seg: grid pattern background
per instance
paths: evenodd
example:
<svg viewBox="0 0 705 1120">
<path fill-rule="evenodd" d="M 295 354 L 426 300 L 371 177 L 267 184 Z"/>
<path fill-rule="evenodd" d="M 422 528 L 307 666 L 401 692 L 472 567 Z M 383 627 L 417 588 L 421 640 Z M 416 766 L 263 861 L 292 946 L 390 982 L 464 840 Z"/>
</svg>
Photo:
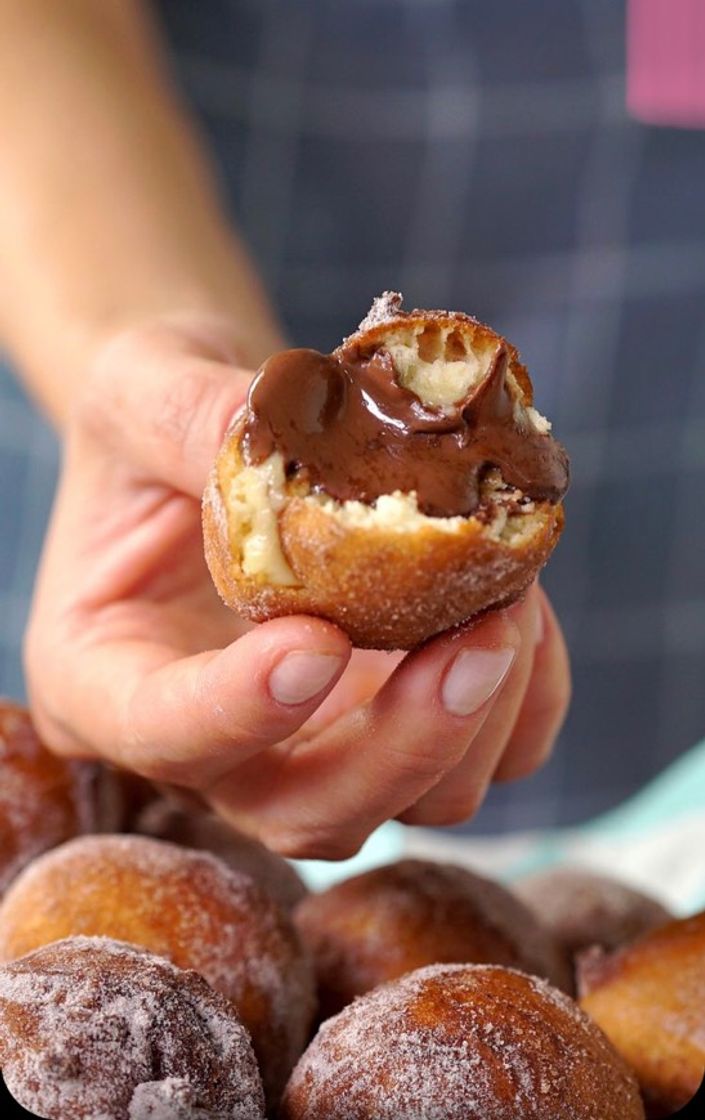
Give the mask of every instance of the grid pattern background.
<svg viewBox="0 0 705 1120">
<path fill-rule="evenodd" d="M 217 159 L 229 204 L 295 342 L 329 349 L 365 311 L 373 294 L 389 287 L 404 291 L 408 305 L 459 307 L 489 321 L 518 345 L 533 375 L 538 403 L 571 453 L 573 472 L 566 533 L 543 579 L 561 616 L 572 652 L 575 680 L 574 704 L 555 759 L 531 781 L 495 790 L 473 827 L 483 830 L 574 822 L 617 803 L 705 733 L 705 168 L 705 132 L 649 127 L 630 120 L 624 109 L 624 9 L 613 0 L 220 0 L 164 0 L 160 7 L 178 82 L 198 117 Z M 21 693 L 18 647 L 56 469 L 54 442 L 6 374 L 0 376 L 0 691 Z"/>
</svg>

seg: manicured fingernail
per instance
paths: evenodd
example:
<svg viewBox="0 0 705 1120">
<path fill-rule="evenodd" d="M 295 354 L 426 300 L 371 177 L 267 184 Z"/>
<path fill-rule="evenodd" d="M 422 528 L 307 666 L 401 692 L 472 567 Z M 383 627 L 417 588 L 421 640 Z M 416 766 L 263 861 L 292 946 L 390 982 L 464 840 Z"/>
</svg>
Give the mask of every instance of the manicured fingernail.
<svg viewBox="0 0 705 1120">
<path fill-rule="evenodd" d="M 457 654 L 445 676 L 442 687 L 442 702 L 447 711 L 454 715 L 465 716 L 477 711 L 493 694 L 503 682 L 515 658 L 515 650 L 508 647 L 501 649 L 470 649 L 461 651 Z"/>
<path fill-rule="evenodd" d="M 287 654 L 275 667 L 269 677 L 269 689 L 272 696 L 279 703 L 290 705 L 301 704 L 313 698 L 330 682 L 340 669 L 342 660 L 337 656 L 301 651 Z"/>
<path fill-rule="evenodd" d="M 534 635 L 535 646 L 538 646 L 543 640 L 545 633 L 545 621 L 543 607 L 540 600 L 537 597 L 535 608 Z"/>
</svg>

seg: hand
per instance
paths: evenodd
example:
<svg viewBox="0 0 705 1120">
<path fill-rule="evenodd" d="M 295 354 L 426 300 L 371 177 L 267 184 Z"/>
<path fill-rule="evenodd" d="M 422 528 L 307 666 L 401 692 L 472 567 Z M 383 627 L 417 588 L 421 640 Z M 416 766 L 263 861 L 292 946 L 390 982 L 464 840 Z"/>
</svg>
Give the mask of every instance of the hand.
<svg viewBox="0 0 705 1120">
<path fill-rule="evenodd" d="M 252 628 L 219 603 L 204 562 L 200 521 L 200 496 L 226 427 L 244 398 L 250 374 L 238 368 L 238 352 L 225 325 L 204 320 L 164 320 L 123 333 L 102 348 L 68 427 L 62 476 L 39 576 L 26 645 L 26 664 L 31 703 L 40 732 L 55 751 L 71 756 L 100 757 L 159 781 L 194 789 L 225 817 L 288 856 L 342 858 L 352 854 L 381 821 L 395 817 L 413 824 L 448 824 L 467 818 L 478 808 L 492 779 L 512 779 L 533 771 L 547 756 L 567 708 L 570 672 L 558 624 L 540 588 L 533 587 L 522 603 L 442 635 L 404 657 L 351 650 L 346 634 L 314 617 L 281 618 Z"/>
</svg>

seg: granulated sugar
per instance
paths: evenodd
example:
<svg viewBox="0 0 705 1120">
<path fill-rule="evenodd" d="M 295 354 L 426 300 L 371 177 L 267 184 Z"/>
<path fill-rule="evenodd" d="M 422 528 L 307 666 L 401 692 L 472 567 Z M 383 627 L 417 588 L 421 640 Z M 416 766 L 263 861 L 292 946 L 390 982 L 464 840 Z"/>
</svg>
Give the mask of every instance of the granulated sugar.
<svg viewBox="0 0 705 1120">
<path fill-rule="evenodd" d="M 640 1120 L 644 1117 L 635 1083 L 604 1038 L 569 998 L 542 982 L 512 970 L 490 966 L 438 965 L 420 969 L 361 998 L 324 1025 L 293 1073 L 285 1099 L 284 1120 L 444 1120 Z"/>
<path fill-rule="evenodd" d="M 185 968 L 194 968 L 216 989 L 235 1003 L 252 1035 L 267 1085 L 281 1090 L 289 1072 L 304 1047 L 313 1016 L 313 976 L 288 915 L 245 874 L 234 871 L 209 853 L 192 851 L 173 844 L 136 836 L 91 836 L 72 841 L 40 858 L 14 882 L 0 909 L 0 960 L 12 959 L 48 941 L 75 934 L 107 936 L 146 947 Z"/>
<path fill-rule="evenodd" d="M 539 916 L 542 923 L 554 933 L 572 954 L 594 945 L 613 949 L 630 942 L 648 930 L 669 921 L 671 915 L 657 900 L 619 881 L 576 867 L 560 867 L 525 878 L 514 885 L 515 892 Z"/>
<path fill-rule="evenodd" d="M 249 1037 L 231 1004 L 216 993 L 196 973 L 182 971 L 161 958 L 104 938 L 70 938 L 46 947 L 0 970 L 0 1062 L 8 1086 L 23 1106 L 53 1120 L 160 1120 L 164 1118 L 191 1120 L 261 1120 L 263 1113 L 262 1087 Z M 166 1111 L 171 1102 L 182 1111 Z"/>
</svg>

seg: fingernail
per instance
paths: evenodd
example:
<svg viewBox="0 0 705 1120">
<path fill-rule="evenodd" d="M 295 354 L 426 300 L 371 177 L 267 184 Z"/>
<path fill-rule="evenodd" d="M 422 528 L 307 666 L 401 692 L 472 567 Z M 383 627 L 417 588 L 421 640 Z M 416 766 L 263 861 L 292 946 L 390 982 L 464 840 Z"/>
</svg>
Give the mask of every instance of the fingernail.
<svg viewBox="0 0 705 1120">
<path fill-rule="evenodd" d="M 505 678 L 515 658 L 515 650 L 509 647 L 499 649 L 474 649 L 464 650 L 457 654 L 445 676 L 442 686 L 442 702 L 447 711 L 453 715 L 466 716 L 478 710 L 497 690 Z"/>
<path fill-rule="evenodd" d="M 543 608 L 541 602 L 537 598 L 536 605 L 535 618 L 534 637 L 535 645 L 538 646 L 543 640 L 545 632 L 545 624 Z"/>
<path fill-rule="evenodd" d="M 279 703 L 290 705 L 300 704 L 313 698 L 331 681 L 341 667 L 341 659 L 336 656 L 302 651 L 287 654 L 275 667 L 269 676 L 269 689 L 272 696 Z"/>
</svg>

